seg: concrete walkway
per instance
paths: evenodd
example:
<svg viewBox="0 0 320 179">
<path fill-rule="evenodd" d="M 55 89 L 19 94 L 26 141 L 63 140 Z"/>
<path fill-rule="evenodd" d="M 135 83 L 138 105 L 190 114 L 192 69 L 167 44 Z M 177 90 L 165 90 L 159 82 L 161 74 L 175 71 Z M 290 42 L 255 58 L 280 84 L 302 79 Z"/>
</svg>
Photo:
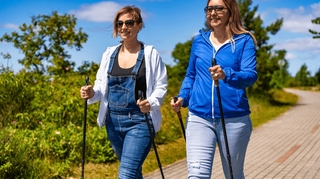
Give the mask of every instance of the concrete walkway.
<svg viewBox="0 0 320 179">
<path fill-rule="evenodd" d="M 296 105 L 282 115 L 267 123 L 259 127 L 254 129 L 249 143 L 245 165 L 245 173 L 246 179 L 320 179 L 320 96 L 320 92 L 301 91 L 301 90 L 286 89 L 286 91 L 293 93 L 299 96 L 299 100 Z M 186 160 L 183 160 L 162 168 L 166 179 L 188 179 Z M 215 158 L 212 175 L 211 179 L 225 179 L 222 171 L 219 153 L 215 153 Z M 158 169 L 157 171 L 147 174 L 143 179 L 161 179 L 161 175 Z"/>
</svg>

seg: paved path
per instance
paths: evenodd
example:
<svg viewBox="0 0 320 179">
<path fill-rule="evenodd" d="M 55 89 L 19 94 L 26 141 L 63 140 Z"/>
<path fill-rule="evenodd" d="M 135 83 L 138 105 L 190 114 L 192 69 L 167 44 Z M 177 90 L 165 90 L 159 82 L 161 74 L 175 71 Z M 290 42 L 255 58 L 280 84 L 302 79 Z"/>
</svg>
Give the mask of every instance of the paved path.
<svg viewBox="0 0 320 179">
<path fill-rule="evenodd" d="M 246 179 L 320 179 L 320 92 L 315 92 L 303 91 L 299 90 L 287 89 L 287 91 L 299 95 L 299 102 L 287 112 L 264 125 L 254 129 L 249 143 L 245 165 L 245 173 Z M 187 179 L 187 168 L 186 161 L 183 160 L 169 166 L 163 167 L 164 175 L 166 179 Z M 220 158 L 218 153 L 216 153 L 213 169 L 212 179 L 225 179 L 222 171 Z M 144 179 L 162 179 L 159 170 L 145 176 Z"/>
</svg>

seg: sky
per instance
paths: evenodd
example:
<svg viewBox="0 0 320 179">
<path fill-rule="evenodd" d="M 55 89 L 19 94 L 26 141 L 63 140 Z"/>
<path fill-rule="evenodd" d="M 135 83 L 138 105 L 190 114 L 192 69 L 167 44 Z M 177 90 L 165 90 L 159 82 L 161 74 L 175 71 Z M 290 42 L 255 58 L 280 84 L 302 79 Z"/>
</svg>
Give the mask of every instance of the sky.
<svg viewBox="0 0 320 179">
<path fill-rule="evenodd" d="M 76 29 L 82 28 L 83 31 L 89 35 L 87 42 L 83 44 L 83 48 L 79 51 L 72 49 L 67 49 L 73 57 L 69 60 L 76 62 L 76 67 L 81 65 L 85 61 L 100 63 L 102 55 L 108 46 L 118 45 L 120 38 L 112 38 L 112 23 L 115 13 L 124 6 L 129 5 L 134 5 L 141 9 L 145 27 L 139 32 L 138 39 L 144 43 L 153 45 L 159 52 L 164 62 L 169 65 L 174 65 L 175 63 L 171 54 L 175 47 L 179 43 L 185 43 L 198 33 L 200 29 L 204 27 L 205 21 L 205 15 L 203 10 L 206 4 L 206 0 L 118 0 L 114 1 L 92 0 L 0 0 L 0 38 L 6 33 L 10 35 L 12 31 L 21 32 L 19 28 L 23 23 L 30 24 L 32 16 L 40 14 L 47 15 L 51 15 L 53 11 L 57 11 L 60 15 L 67 14 L 73 14 L 77 19 Z M 288 71 L 293 76 L 297 73 L 303 64 L 307 64 L 307 69 L 313 76 L 320 68 L 320 39 L 313 39 L 311 33 L 307 30 L 310 29 L 320 32 L 320 25 L 311 24 L 311 20 L 320 17 L 320 1 L 312 0 L 297 1 L 289 0 L 252 0 L 251 8 L 258 6 L 257 14 L 262 18 L 264 28 L 279 19 L 283 17 L 283 24 L 280 31 L 275 35 L 269 35 L 270 39 L 267 44 L 274 44 L 273 50 L 281 50 L 283 49 L 287 51 L 286 58 L 289 63 Z M 11 54 L 11 60 L 3 59 L 0 55 L 0 64 L 12 68 L 15 72 L 19 71 L 22 67 L 17 60 L 23 58 L 23 54 L 10 43 L 0 42 L 0 52 Z"/>
</svg>

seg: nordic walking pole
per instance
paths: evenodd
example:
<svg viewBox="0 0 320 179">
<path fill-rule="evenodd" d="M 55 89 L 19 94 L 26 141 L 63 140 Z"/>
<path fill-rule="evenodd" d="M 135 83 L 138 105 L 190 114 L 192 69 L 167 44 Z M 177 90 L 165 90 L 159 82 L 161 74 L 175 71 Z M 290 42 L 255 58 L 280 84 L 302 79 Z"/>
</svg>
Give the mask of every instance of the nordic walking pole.
<svg viewBox="0 0 320 179">
<path fill-rule="evenodd" d="M 231 158 L 229 148 L 228 141 L 227 137 L 226 128 L 224 117 L 222 106 L 220 91 L 218 83 L 215 82 L 215 86 L 217 91 L 217 95 L 219 104 L 219 108 L 220 112 L 222 126 L 223 128 L 223 132 L 225 140 L 225 144 L 226 148 L 228 162 L 230 173 L 230 175 L 231 179 L 233 179 L 233 173 L 232 169 Z M 215 66 L 216 64 L 216 62 L 215 58 L 212 58 L 212 66 Z"/>
<path fill-rule="evenodd" d="M 152 132 L 150 123 L 148 117 L 146 113 L 144 113 L 148 128 L 152 142 L 153 146 L 156 156 L 158 163 L 159 168 L 162 176 L 162 179 L 164 179 L 163 169 L 162 171 L 162 169 L 160 160 L 158 154 L 154 140 L 153 132 Z M 144 95 L 142 91 L 140 89 L 138 92 L 139 99 L 142 100 L 144 99 Z"/>
<path fill-rule="evenodd" d="M 84 179 L 84 172 L 85 156 L 85 148 L 86 144 L 85 146 L 86 134 L 86 125 L 87 109 L 87 100 L 85 100 L 84 105 L 84 114 L 83 129 L 82 151 L 82 168 L 81 179 Z M 89 77 L 87 76 L 85 80 L 85 85 L 87 86 L 89 83 Z"/>
<path fill-rule="evenodd" d="M 185 130 L 184 125 L 182 121 L 182 117 L 180 109 L 177 113 L 177 115 L 179 119 L 182 131 L 185 141 L 186 139 Z M 175 96 L 173 99 L 174 99 L 174 103 L 175 102 L 179 99 Z"/>
</svg>

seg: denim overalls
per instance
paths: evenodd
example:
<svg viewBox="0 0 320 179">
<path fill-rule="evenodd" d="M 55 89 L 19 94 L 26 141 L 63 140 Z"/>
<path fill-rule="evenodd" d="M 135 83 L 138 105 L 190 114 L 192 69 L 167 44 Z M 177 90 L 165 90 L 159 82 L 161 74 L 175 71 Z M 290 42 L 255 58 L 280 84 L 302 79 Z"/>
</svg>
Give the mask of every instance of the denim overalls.
<svg viewBox="0 0 320 179">
<path fill-rule="evenodd" d="M 131 75 L 123 76 L 111 76 L 111 71 L 117 54 L 121 46 L 118 47 L 112 54 L 108 71 L 108 104 L 109 112 L 107 115 L 107 124 L 106 126 L 108 137 L 115 152 L 120 162 L 120 166 L 118 176 L 121 179 L 138 179 L 142 178 L 142 165 L 150 150 L 152 142 L 144 114 L 140 110 L 136 102 L 135 97 L 136 77 L 144 57 L 144 48 L 141 44 L 141 49 L 139 53 L 137 61 L 132 71 Z M 151 125 L 153 123 L 149 114 L 147 114 Z"/>
</svg>

